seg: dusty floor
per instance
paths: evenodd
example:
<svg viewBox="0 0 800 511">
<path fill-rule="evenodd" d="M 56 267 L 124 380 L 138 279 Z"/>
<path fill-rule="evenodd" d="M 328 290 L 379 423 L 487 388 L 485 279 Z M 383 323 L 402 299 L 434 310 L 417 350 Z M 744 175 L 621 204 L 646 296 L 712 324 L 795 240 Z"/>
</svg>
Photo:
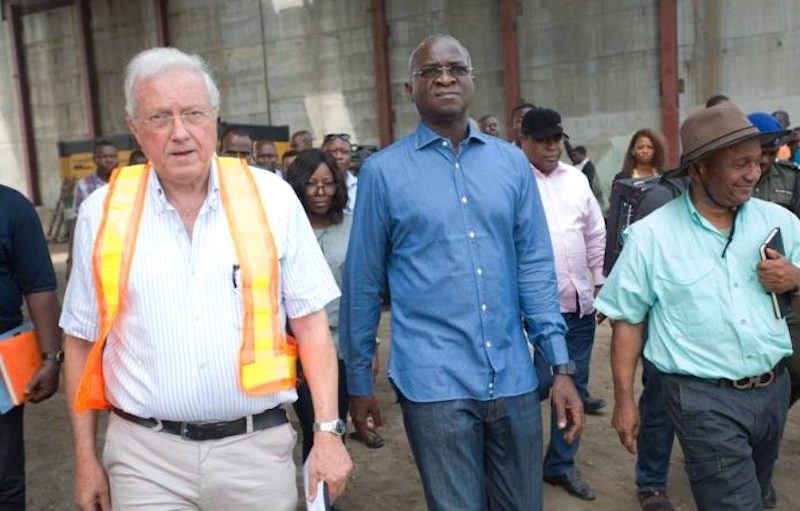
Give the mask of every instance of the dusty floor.
<svg viewBox="0 0 800 511">
<path fill-rule="evenodd" d="M 356 442 L 348 442 L 349 448 L 356 465 L 347 494 L 338 502 L 344 511 L 369 510 L 393 510 L 412 511 L 425 509 L 420 482 L 406 439 L 399 410 L 383 370 L 376 389 L 383 406 L 385 447 L 373 451 Z M 71 437 L 63 391 L 45 403 L 26 407 L 26 438 L 28 485 L 28 508 L 33 511 L 74 509 L 72 502 L 72 464 Z M 606 415 L 589 417 L 577 461 L 578 468 L 599 496 L 595 502 L 584 502 L 568 495 L 563 490 L 545 485 L 544 491 L 545 511 L 619 511 L 639 509 L 633 489 L 634 458 L 621 447 L 610 425 L 610 411 Z M 797 407 L 790 414 L 774 479 L 779 499 L 778 510 L 800 510 L 800 487 L 796 482 L 800 467 L 800 416 Z M 598 330 L 593 358 L 591 388 L 593 393 L 611 402 L 611 386 L 609 364 L 610 329 L 605 325 Z M 695 509 L 684 472 L 680 450 L 677 444 L 672 458 L 669 490 L 675 509 L 687 511 Z M 63 276 L 65 255 L 63 246 L 54 246 L 54 259 L 59 275 Z M 388 315 L 384 314 L 380 338 L 388 340 Z M 389 342 L 381 344 L 381 357 L 384 364 Z M 543 409 L 543 417 L 550 417 L 546 404 Z"/>
</svg>

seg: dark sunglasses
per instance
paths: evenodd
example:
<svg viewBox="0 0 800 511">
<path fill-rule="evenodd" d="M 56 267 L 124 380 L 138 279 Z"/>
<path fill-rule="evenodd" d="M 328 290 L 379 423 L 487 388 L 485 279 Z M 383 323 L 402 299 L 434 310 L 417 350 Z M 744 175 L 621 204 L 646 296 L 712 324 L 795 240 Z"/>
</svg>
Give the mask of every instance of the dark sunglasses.
<svg viewBox="0 0 800 511">
<path fill-rule="evenodd" d="M 324 136 L 323 143 L 326 143 L 333 140 L 337 139 L 341 139 L 349 143 L 350 141 L 350 135 L 346 133 L 342 133 L 338 134 L 333 133 L 331 134 L 327 134 Z"/>
</svg>

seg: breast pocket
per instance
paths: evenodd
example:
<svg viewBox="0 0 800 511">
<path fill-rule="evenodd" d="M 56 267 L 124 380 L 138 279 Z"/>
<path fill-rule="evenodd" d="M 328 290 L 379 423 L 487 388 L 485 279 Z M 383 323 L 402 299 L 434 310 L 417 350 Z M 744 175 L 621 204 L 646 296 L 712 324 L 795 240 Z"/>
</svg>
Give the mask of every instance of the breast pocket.
<svg viewBox="0 0 800 511">
<path fill-rule="evenodd" d="M 704 265 L 694 265 L 690 263 L 683 265 L 671 265 L 656 274 L 656 292 L 663 308 L 665 317 L 677 331 L 676 333 L 710 336 L 719 335 L 722 323 L 720 302 L 726 298 L 721 294 L 716 268 L 712 264 Z"/>
</svg>

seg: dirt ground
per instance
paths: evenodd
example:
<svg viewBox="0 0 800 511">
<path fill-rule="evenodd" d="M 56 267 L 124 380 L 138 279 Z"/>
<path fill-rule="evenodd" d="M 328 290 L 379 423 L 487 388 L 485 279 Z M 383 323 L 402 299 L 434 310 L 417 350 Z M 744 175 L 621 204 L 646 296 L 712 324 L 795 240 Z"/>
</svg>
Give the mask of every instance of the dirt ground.
<svg viewBox="0 0 800 511">
<path fill-rule="evenodd" d="M 383 405 L 385 447 L 374 450 L 355 442 L 347 442 L 355 467 L 347 494 L 340 499 L 338 507 L 346 511 L 369 510 L 393 510 L 412 511 L 425 509 L 421 485 L 405 435 L 399 408 L 383 371 L 377 385 L 377 395 Z M 63 391 L 43 404 L 27 406 L 25 414 L 28 486 L 28 510 L 72 510 L 72 486 L 73 482 L 71 436 Z M 577 460 L 578 469 L 596 491 L 598 498 L 592 502 L 581 501 L 565 493 L 562 489 L 544 485 L 544 510 L 549 511 L 621 511 L 638 509 L 633 484 L 634 457 L 622 448 L 610 424 L 610 410 L 605 415 L 589 416 Z M 774 479 L 778 497 L 778 511 L 800 510 L 800 487 L 796 482 L 800 467 L 800 416 L 797 407 L 790 414 Z M 598 329 L 592 363 L 591 392 L 612 402 L 612 391 L 609 363 L 610 330 L 606 324 Z M 695 509 L 684 472 L 682 455 L 676 443 L 670 467 L 669 494 L 677 510 L 686 511 Z M 53 257 L 62 286 L 66 255 L 64 246 L 56 245 L 53 249 Z M 388 342 L 388 313 L 384 313 L 380 337 Z M 384 368 L 390 342 L 380 344 L 381 360 Z M 549 410 L 547 405 L 543 405 L 545 441 L 547 441 Z"/>
</svg>

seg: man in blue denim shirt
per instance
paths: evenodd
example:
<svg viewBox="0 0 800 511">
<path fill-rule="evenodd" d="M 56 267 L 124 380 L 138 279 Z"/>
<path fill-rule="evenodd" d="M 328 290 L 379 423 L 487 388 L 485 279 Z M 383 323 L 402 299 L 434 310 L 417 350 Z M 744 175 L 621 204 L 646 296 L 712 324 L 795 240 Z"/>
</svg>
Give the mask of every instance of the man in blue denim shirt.
<svg viewBox="0 0 800 511">
<path fill-rule="evenodd" d="M 362 168 L 344 279 L 340 315 L 340 342 L 346 365 L 353 421 L 359 424 L 371 416 L 378 427 L 381 419 L 373 391 L 372 360 L 380 311 L 380 296 L 387 281 L 392 298 L 392 343 L 388 374 L 399 394 L 408 438 L 418 465 L 430 510 L 541 509 L 541 423 L 536 376 L 519 320 L 521 312 L 530 325 L 531 339 L 541 347 L 556 372 L 553 394 L 558 420 L 567 442 L 577 438 L 583 426 L 583 409 L 571 377 L 575 366 L 569 362 L 564 340 L 565 326 L 558 307 L 552 250 L 545 219 L 532 171 L 523 153 L 510 144 L 472 129 L 466 119 L 474 88 L 470 54 L 451 36 L 430 36 L 412 52 L 407 92 L 422 117 L 415 131 L 368 160 Z"/>
</svg>

